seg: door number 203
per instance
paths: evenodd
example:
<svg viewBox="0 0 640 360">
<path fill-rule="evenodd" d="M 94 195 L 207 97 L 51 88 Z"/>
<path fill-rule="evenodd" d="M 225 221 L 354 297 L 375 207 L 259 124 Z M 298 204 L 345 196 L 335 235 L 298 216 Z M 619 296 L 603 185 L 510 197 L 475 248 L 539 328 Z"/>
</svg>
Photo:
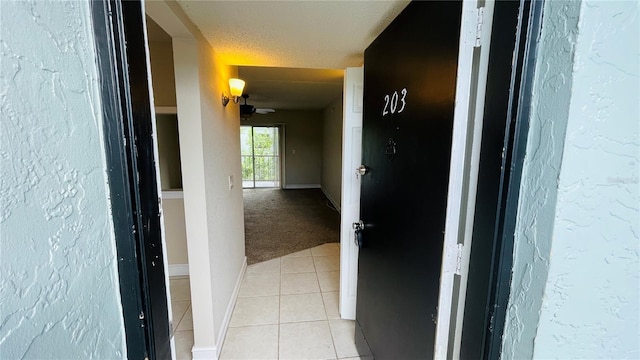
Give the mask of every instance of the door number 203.
<svg viewBox="0 0 640 360">
<path fill-rule="evenodd" d="M 406 106 L 407 89 L 403 88 L 400 93 L 400 96 L 397 91 L 394 91 L 392 95 L 385 95 L 384 100 L 385 104 L 382 112 L 382 116 L 387 116 L 385 115 L 399 113 L 403 112 Z M 399 110 L 398 108 L 398 104 L 399 100 L 401 102 Z"/>
</svg>

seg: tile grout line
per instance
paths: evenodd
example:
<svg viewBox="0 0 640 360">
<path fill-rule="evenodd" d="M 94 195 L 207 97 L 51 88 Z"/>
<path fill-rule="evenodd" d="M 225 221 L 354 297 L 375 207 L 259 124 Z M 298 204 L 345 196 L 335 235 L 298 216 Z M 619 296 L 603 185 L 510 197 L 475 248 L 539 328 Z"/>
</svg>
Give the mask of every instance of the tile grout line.
<svg viewBox="0 0 640 360">
<path fill-rule="evenodd" d="M 175 302 L 188 302 L 187 308 L 181 316 L 177 323 L 175 323 L 175 327 L 171 329 L 171 337 L 173 337 L 178 330 L 177 330 L 184 317 L 191 306 L 191 299 L 190 288 L 188 292 L 189 294 L 189 299 L 187 300 L 173 300 L 173 296 L 171 296 L 172 298 L 171 304 L 172 310 L 173 312 L 173 306 Z M 181 280 L 185 279 L 190 281 L 190 278 L 187 276 L 183 276 L 185 277 L 181 277 L 172 279 L 170 277 L 169 285 L 169 289 L 171 289 L 171 280 Z M 174 320 L 176 319 L 171 319 Z"/>
<path fill-rule="evenodd" d="M 299 273 L 295 272 L 290 273 L 286 273 L 286 275 L 309 273 L 315 274 L 316 284 L 318 287 L 318 292 L 305 292 L 289 294 L 287 295 L 296 296 L 294 295 L 317 294 L 320 296 L 320 302 L 322 305 L 323 319 L 319 320 L 295 321 L 292 323 L 304 323 L 325 322 L 329 328 L 332 344 L 334 347 L 334 359 L 340 359 L 336 345 L 336 338 L 331 326 L 327 311 L 327 304 L 323 295 L 325 293 L 320 286 L 319 273 L 316 263 L 316 257 L 333 258 L 335 255 L 321 253 L 314 256 L 313 252 L 309 248 L 309 255 L 304 257 L 310 258 L 313 266 L 313 271 Z M 279 269 L 277 272 L 273 271 L 269 272 L 257 272 L 253 274 L 246 274 L 245 277 L 251 277 L 251 275 L 266 275 L 270 273 L 279 275 L 279 282 L 277 295 L 278 307 L 276 336 L 276 342 L 277 359 L 281 359 L 280 346 L 282 341 L 287 340 L 282 338 L 281 326 L 283 325 L 281 313 L 282 311 L 283 288 L 283 278 L 285 272 L 282 266 L 285 255 L 277 258 Z M 264 298 L 271 297 L 274 295 L 260 295 L 256 296 L 246 296 L 243 298 Z M 252 325 L 238 326 L 235 328 L 247 328 L 261 326 L 257 324 Z M 237 300 L 233 311 L 237 310 Z M 336 270 L 328 270 L 324 272 L 330 272 Z M 265 326 L 270 324 L 261 324 Z M 337 292 L 334 290 L 329 292 Z"/>
<path fill-rule="evenodd" d="M 280 329 L 281 319 L 282 297 L 282 257 L 279 257 L 279 280 L 278 303 L 278 309 L 277 332 L 277 338 L 276 349 L 277 359 L 280 359 L 280 339 L 281 333 Z"/>
<path fill-rule="evenodd" d="M 327 323 L 328 328 L 329 326 L 330 335 L 332 343 L 334 349 L 335 359 L 338 359 L 337 347 L 336 347 L 334 335 L 331 326 L 330 319 L 328 318 L 327 309 L 324 298 L 322 289 L 320 286 L 317 268 L 316 269 L 316 280 L 318 281 L 318 285 L 320 289 L 320 295 L 323 306 L 324 314 L 325 312 L 325 316 Z M 315 267 L 315 257 L 314 259 L 314 269 Z"/>
<path fill-rule="evenodd" d="M 189 301 L 189 305 L 188 305 L 186 310 L 182 316 L 178 325 L 176 328 L 176 331 L 180 325 L 181 325 L 183 321 L 190 309 L 192 311 L 191 307 L 192 307 L 191 301 Z M 191 330 L 193 330 L 192 328 Z"/>
<path fill-rule="evenodd" d="M 175 334 L 175 332 L 179 331 L 177 330 L 182 320 L 186 314 L 187 311 L 191 305 L 189 300 L 189 303 L 186 310 L 185 311 L 180 317 L 178 321 L 174 324 L 174 328 L 172 330 L 172 334 Z M 173 309 L 173 303 L 175 302 L 172 302 L 172 311 Z"/>
</svg>

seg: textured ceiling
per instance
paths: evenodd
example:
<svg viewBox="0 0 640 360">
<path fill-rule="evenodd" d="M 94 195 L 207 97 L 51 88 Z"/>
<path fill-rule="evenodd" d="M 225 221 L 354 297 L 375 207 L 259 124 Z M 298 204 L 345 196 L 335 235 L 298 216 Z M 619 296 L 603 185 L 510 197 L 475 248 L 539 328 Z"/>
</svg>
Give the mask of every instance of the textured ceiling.
<svg viewBox="0 0 640 360">
<path fill-rule="evenodd" d="M 239 77 L 246 81 L 245 93 L 250 95 L 248 103 L 257 107 L 280 109 L 322 109 L 341 96 L 344 68 L 354 66 L 362 66 L 365 49 L 408 4 L 408 0 L 372 1 L 202 1 L 178 0 L 179 4 L 215 50 L 229 65 L 239 65 Z M 151 39 L 151 32 L 158 29 L 149 29 Z"/>
<path fill-rule="evenodd" d="M 248 67 L 240 67 L 238 76 L 246 81 L 245 93 L 250 95 L 248 103 L 259 108 L 290 109 L 311 109 L 320 110 L 325 108 L 336 99 L 341 96 L 343 84 L 343 70 L 304 69 L 294 68 Z"/>
<path fill-rule="evenodd" d="M 180 5 L 218 53 L 230 64 L 237 65 L 303 68 L 336 69 L 362 65 L 364 50 L 377 36 L 407 5 L 409 1 L 229 1 L 192 1 L 178 0 Z"/>
</svg>

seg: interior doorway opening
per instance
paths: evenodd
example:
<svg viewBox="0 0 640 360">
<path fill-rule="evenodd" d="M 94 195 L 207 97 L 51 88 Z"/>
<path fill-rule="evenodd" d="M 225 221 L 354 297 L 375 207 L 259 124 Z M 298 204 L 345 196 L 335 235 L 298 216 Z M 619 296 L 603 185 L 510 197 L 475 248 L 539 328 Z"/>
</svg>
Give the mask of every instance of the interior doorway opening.
<svg viewBox="0 0 640 360">
<path fill-rule="evenodd" d="M 244 188 L 281 188 L 280 130 L 278 127 L 258 126 L 241 126 L 240 132 L 241 142 L 242 182 Z"/>
</svg>

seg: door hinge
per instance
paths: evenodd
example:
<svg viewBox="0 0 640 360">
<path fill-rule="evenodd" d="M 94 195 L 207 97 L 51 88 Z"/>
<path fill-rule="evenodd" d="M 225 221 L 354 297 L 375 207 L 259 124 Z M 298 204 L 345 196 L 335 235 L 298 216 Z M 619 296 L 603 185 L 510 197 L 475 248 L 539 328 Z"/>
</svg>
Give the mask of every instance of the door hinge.
<svg viewBox="0 0 640 360">
<path fill-rule="evenodd" d="M 484 16 L 484 7 L 481 7 L 476 9 L 476 35 L 474 47 L 476 47 L 476 48 L 481 46 L 482 31 Z"/>
<path fill-rule="evenodd" d="M 463 248 L 463 244 L 458 243 L 457 245 L 456 258 L 456 263 L 455 274 L 457 275 L 461 275 L 462 260 Z"/>
</svg>

